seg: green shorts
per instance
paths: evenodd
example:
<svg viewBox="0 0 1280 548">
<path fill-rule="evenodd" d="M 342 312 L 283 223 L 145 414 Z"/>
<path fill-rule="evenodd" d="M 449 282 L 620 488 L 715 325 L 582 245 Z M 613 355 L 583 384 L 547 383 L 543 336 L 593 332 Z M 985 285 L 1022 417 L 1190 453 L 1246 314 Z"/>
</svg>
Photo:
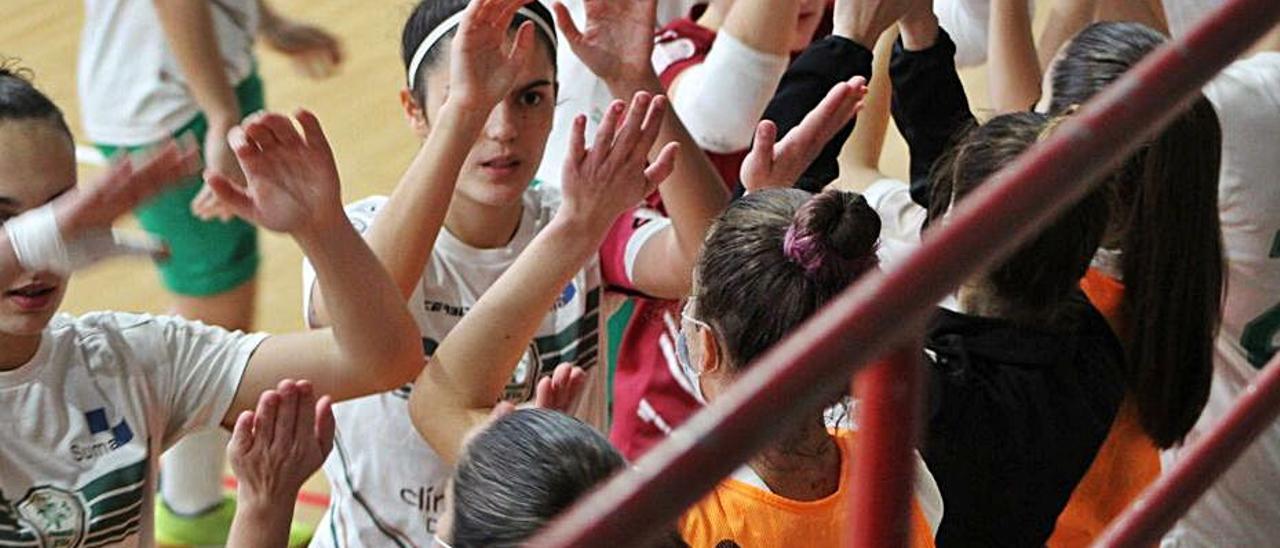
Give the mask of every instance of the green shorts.
<svg viewBox="0 0 1280 548">
<path fill-rule="evenodd" d="M 171 252 L 170 260 L 158 265 L 164 285 L 173 293 L 189 297 L 204 297 L 224 293 L 238 287 L 254 278 L 260 263 L 256 227 L 239 219 L 228 222 L 200 220 L 191 213 L 190 204 L 202 187 L 202 178 L 195 175 L 134 210 L 139 222 L 147 232 L 167 243 Z M 243 116 L 263 109 L 265 105 L 263 83 L 255 71 L 235 88 Z M 201 114 L 174 133 L 174 138 L 189 133 L 202 145 L 208 129 L 207 117 Z M 125 147 L 97 144 L 97 148 L 108 158 L 124 152 L 135 152 L 151 145 Z"/>
</svg>

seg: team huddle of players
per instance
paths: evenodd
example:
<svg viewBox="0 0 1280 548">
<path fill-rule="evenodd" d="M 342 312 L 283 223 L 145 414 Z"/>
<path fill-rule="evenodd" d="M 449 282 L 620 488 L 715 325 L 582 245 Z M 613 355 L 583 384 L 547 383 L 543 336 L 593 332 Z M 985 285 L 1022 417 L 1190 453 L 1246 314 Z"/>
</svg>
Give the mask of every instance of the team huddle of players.
<svg viewBox="0 0 1280 548">
<path fill-rule="evenodd" d="M 343 205 L 333 153 L 316 115 L 266 113 L 253 47 L 257 40 L 289 56 L 310 77 L 330 77 L 344 55 L 338 39 L 253 1 L 87 0 L 78 76 L 84 135 L 113 162 L 95 183 L 77 185 L 74 141 L 60 109 L 13 63 L 0 70 L 0 394 L 5 445 L 0 451 L 0 546 L 122 545 L 515 546 L 725 393 L 752 362 L 863 275 L 896 268 L 955 205 L 1150 53 L 1215 8 L 1217 0 L 1054 0 L 1045 34 L 1033 40 L 1028 0 L 593 0 L 421 0 L 403 25 L 401 105 L 420 148 L 390 193 Z M 1275 352 L 1280 314 L 1280 33 L 1277 29 L 1219 75 L 1174 121 L 1047 228 L 990 271 L 967 280 L 937 307 L 923 341 L 929 394 L 910 517 L 912 545 L 1084 546 L 1220 418 Z M 814 387 L 826 401 L 647 543 L 664 546 L 836 546 L 846 526 L 857 412 L 844 387 Z M 1168 546 L 1261 545 L 1280 532 L 1280 426 L 1274 425 L 1164 538 Z M 121 254 L 156 257 L 176 315 L 57 314 L 71 273 Z M 291 236 L 304 253 L 304 333 L 250 333 L 257 266 L 256 226 Z M 315 531 L 290 524 L 298 489 L 322 464 L 331 488 L 331 503 Z M 911 171 L 905 182 L 878 172 L 880 148 L 890 119 L 907 141 Z M 985 64 L 996 113 L 974 115 L 956 66 Z M 112 230 L 113 221 L 133 211 L 148 234 L 144 239 Z M 234 500 L 220 494 L 224 453 L 240 482 Z"/>
</svg>

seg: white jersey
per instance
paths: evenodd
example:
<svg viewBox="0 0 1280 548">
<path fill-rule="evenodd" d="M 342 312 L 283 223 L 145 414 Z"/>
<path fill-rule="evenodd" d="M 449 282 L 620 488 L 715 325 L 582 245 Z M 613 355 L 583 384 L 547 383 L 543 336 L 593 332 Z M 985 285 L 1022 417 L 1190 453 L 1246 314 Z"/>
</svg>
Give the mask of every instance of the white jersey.
<svg viewBox="0 0 1280 548">
<path fill-rule="evenodd" d="M 880 261 L 880 269 L 887 272 L 897 268 L 914 252 L 921 246 L 921 235 L 927 216 L 927 210 L 912 201 L 908 184 L 896 179 L 885 178 L 877 181 L 867 188 L 862 194 L 872 209 L 876 211 L 881 221 L 881 231 L 877 249 L 877 256 Z M 946 296 L 938 306 L 957 312 L 961 311 L 955 292 Z"/>
<path fill-rule="evenodd" d="M 82 118 L 87 136 L 94 143 L 126 146 L 143 145 L 167 138 L 192 120 L 200 111 L 167 42 L 151 0 L 85 0 L 85 17 L 80 44 L 77 79 Z M 221 55 L 229 82 L 235 85 L 249 76 L 254 67 L 252 47 L 260 18 L 258 0 L 210 0 L 209 4 Z"/>
<path fill-rule="evenodd" d="M 1171 35 L 1175 38 L 1182 37 L 1203 17 L 1223 4 L 1224 0 L 1163 0 L 1164 11 Z"/>
<path fill-rule="evenodd" d="M 396 390 L 335 405 L 338 433 L 334 451 L 324 465 L 331 487 L 331 504 L 319 527 L 313 544 L 317 546 L 429 546 L 444 508 L 445 485 L 452 472 L 412 426 L 407 404 L 412 384 Z M 511 264 L 552 217 L 560 202 L 557 191 L 537 184 L 524 193 L 524 213 L 513 240 L 501 249 L 477 249 L 466 245 L 442 229 L 409 308 L 421 331 L 425 354 L 432 355 L 441 340 Z M 597 256 L 567 285 L 553 309 L 545 317 L 527 353 L 508 384 L 504 399 L 522 403 L 532 398 L 537 381 L 560 363 L 573 362 L 587 370 L 587 388 L 573 415 L 603 431 L 607 431 L 607 373 L 596 364 L 603 363 L 602 278 Z M 365 231 L 388 199 L 374 196 L 352 204 L 346 210 L 357 230 Z M 303 287 L 309 301 L 315 273 L 305 265 Z"/>
<path fill-rule="evenodd" d="M 1193 444 L 1215 427 L 1280 343 L 1280 154 L 1280 53 L 1269 52 L 1235 62 L 1203 90 L 1216 109 L 1223 131 L 1223 153 L 1220 179 L 1219 204 L 1228 273 L 1222 324 L 1215 347 L 1215 371 L 1208 404 L 1183 447 Z M 1280 422 L 1272 424 L 1222 477 L 1206 493 L 1165 538 L 1166 546 L 1261 546 L 1273 544 L 1280 531 Z M 1163 453 L 1164 467 L 1168 469 L 1179 457 L 1180 448 Z"/>
<path fill-rule="evenodd" d="M 921 242 L 921 232 L 927 217 L 927 210 L 912 201 L 908 184 L 897 179 L 883 178 L 870 185 L 862 194 L 871 208 L 877 212 L 881 222 L 881 232 L 877 253 L 882 269 L 890 269 L 900 263 L 919 247 Z"/>
<path fill-rule="evenodd" d="M 156 465 L 159 455 L 187 432 L 218 426 L 231 403 L 249 358 L 266 335 L 247 335 L 176 318 L 118 313 L 92 313 L 79 318 L 58 314 L 44 330 L 38 352 L 26 365 L 0 373 L 0 452 L 0 546 L 152 546 Z"/>
</svg>

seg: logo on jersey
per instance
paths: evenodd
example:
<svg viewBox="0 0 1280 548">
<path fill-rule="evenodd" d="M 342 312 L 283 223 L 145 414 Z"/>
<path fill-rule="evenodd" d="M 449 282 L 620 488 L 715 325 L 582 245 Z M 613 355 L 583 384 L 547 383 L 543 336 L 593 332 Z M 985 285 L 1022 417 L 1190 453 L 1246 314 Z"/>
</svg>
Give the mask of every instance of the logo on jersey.
<svg viewBox="0 0 1280 548">
<path fill-rule="evenodd" d="M 90 432 L 94 437 L 93 442 L 86 444 L 73 443 L 70 449 L 75 462 L 90 460 L 100 457 L 125 445 L 134 439 L 134 434 L 127 421 L 122 418 L 118 424 L 110 426 L 105 409 L 99 408 L 84 413 Z M 110 434 L 105 439 L 101 434 Z"/>
<path fill-rule="evenodd" d="M 438 301 L 428 300 L 423 301 L 424 310 L 428 313 L 442 313 L 449 316 L 461 318 L 469 311 L 469 307 L 466 307 Z"/>
<path fill-rule="evenodd" d="M 578 290 L 574 282 L 571 281 L 564 289 L 552 308 L 557 310 L 571 303 L 578 292 Z"/>
<path fill-rule="evenodd" d="M 155 487 L 147 482 L 149 460 L 145 451 L 141 451 L 137 462 L 106 471 L 75 490 L 48 485 L 33 485 L 21 500 L 12 505 L 0 491 L 0 546 L 28 546 L 61 547 L 117 545 L 137 535 L 141 528 L 143 511 L 146 494 Z"/>
<path fill-rule="evenodd" d="M 15 507 L 20 517 L 39 534 L 43 546 L 54 547 L 63 547 L 78 546 L 86 529 L 86 512 L 77 495 L 54 487 L 43 486 L 35 489 Z"/>
<path fill-rule="evenodd" d="M 537 383 L 540 379 L 542 372 L 542 360 L 536 345 L 531 344 L 518 364 L 511 377 L 504 392 L 503 400 L 515 403 L 522 403 L 532 399 Z"/>
<path fill-rule="evenodd" d="M 697 52 L 697 46 L 691 39 L 679 37 L 672 32 L 659 37 L 652 55 L 653 66 L 657 74 L 661 75 L 675 64 L 692 58 Z"/>
</svg>

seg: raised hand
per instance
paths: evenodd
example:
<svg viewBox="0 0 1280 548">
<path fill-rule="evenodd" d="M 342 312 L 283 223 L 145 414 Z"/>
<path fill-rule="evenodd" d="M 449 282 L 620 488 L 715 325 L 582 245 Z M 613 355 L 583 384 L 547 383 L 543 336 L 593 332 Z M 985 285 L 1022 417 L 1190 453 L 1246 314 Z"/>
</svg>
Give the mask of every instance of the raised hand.
<svg viewBox="0 0 1280 548">
<path fill-rule="evenodd" d="M 596 76 L 607 82 L 628 81 L 646 78 L 653 74 L 651 57 L 653 46 L 656 15 L 656 0 L 583 0 L 587 20 L 584 29 L 578 29 L 565 5 L 559 2 L 553 5 L 557 23 L 572 50 Z"/>
<path fill-rule="evenodd" d="M 244 411 L 237 418 L 231 440 L 227 448 L 228 459 L 239 480 L 240 501 L 291 503 L 302 485 L 323 463 L 333 445 L 335 427 L 330 397 L 317 397 L 310 382 L 283 380 L 276 389 L 263 392 L 255 411 Z"/>
<path fill-rule="evenodd" d="M 340 41 L 324 29 L 284 17 L 267 10 L 263 15 L 260 34 L 265 44 L 274 50 L 288 56 L 298 72 L 312 79 L 327 78 L 335 74 L 344 57 Z"/>
<path fill-rule="evenodd" d="M 556 410 L 567 414 L 572 412 L 572 408 L 582 393 L 586 380 L 586 372 L 581 368 L 568 363 L 562 363 L 555 369 L 553 373 L 540 379 L 536 387 L 534 403 L 536 407 Z"/>
<path fill-rule="evenodd" d="M 228 133 L 235 125 L 229 122 L 229 125 L 213 124 L 206 132 L 204 146 L 206 165 L 206 177 L 211 173 L 216 173 L 241 186 L 245 184 L 244 175 L 228 142 Z M 191 211 L 196 217 L 206 221 L 216 218 L 223 221 L 229 220 L 235 216 L 226 206 L 216 199 L 216 195 L 206 183 L 190 204 Z"/>
<path fill-rule="evenodd" d="M 923 0 L 836 0 L 833 16 L 833 33 L 851 40 L 869 49 L 874 49 L 876 42 L 882 33 L 919 4 Z"/>
<path fill-rule="evenodd" d="M 284 380 L 275 389 L 262 392 L 255 411 L 243 411 L 237 418 L 227 451 L 228 459 L 238 480 L 238 505 L 227 546 L 234 548 L 254 546 L 282 546 L 287 544 L 295 500 L 302 485 L 321 466 L 333 445 L 335 425 L 329 396 L 317 398 L 309 381 Z"/>
<path fill-rule="evenodd" d="M 646 155 L 656 141 L 668 104 L 665 96 L 654 96 L 646 92 L 635 93 L 629 107 L 621 101 L 614 101 L 607 110 L 590 149 L 585 144 L 585 116 L 576 116 L 571 133 L 570 151 L 564 168 L 562 190 L 565 201 L 557 213 L 590 222 L 589 226 L 607 228 L 616 217 L 651 193 L 671 174 L 679 146 L 673 142 L 665 145 L 651 164 L 646 163 Z"/>
<path fill-rule="evenodd" d="M 17 263 L 0 264 L 0 278 L 6 283 L 20 271 L 68 274 L 108 257 L 118 255 L 150 255 L 160 259 L 166 254 L 163 245 L 146 238 L 129 238 L 110 229 L 115 220 L 170 184 L 194 173 L 199 167 L 198 149 L 188 141 L 180 145 L 170 141 L 144 156 L 131 155 L 116 163 L 94 183 L 72 189 L 47 204 L 32 209 L 5 222 L 2 228 Z"/>
<path fill-rule="evenodd" d="M 777 143 L 777 127 L 772 121 L 763 121 L 757 127 L 753 148 L 743 163 L 740 174 L 747 193 L 769 188 L 790 188 L 819 155 L 826 144 L 861 109 L 867 90 L 865 78 L 859 76 L 834 86 L 820 104 L 804 118 L 781 142 Z"/>
<path fill-rule="evenodd" d="M 463 107 L 487 113 L 510 92 L 522 67 L 527 63 L 534 48 L 534 24 L 527 21 L 519 27 L 513 40 L 508 39 L 508 30 L 516 12 L 528 0 L 472 0 L 464 12 L 464 17 L 452 42 L 453 53 L 451 64 L 449 101 Z"/>
<path fill-rule="evenodd" d="M 56 199 L 52 204 L 59 230 L 64 238 L 71 240 L 91 231 L 109 229 L 113 222 L 169 186 L 198 172 L 200 164 L 199 149 L 190 141 L 170 141 L 161 145 L 145 156 L 128 156 L 112 165 L 106 172 L 91 183 L 75 188 Z"/>
<path fill-rule="evenodd" d="M 294 115 L 303 129 L 300 134 L 288 117 L 272 113 L 262 113 L 251 116 L 229 134 L 229 140 L 247 180 L 247 187 L 239 186 L 220 173 L 206 173 L 206 181 L 225 205 L 239 217 L 273 231 L 295 234 L 323 229 L 327 223 L 343 217 L 338 176 L 333 154 L 317 118 L 309 111 L 301 110 Z"/>
<path fill-rule="evenodd" d="M 216 219 L 225 222 L 235 218 L 235 213 L 219 200 L 217 195 L 209 184 L 204 184 L 190 204 L 190 210 L 196 218 L 206 221 L 210 221 Z"/>
</svg>

